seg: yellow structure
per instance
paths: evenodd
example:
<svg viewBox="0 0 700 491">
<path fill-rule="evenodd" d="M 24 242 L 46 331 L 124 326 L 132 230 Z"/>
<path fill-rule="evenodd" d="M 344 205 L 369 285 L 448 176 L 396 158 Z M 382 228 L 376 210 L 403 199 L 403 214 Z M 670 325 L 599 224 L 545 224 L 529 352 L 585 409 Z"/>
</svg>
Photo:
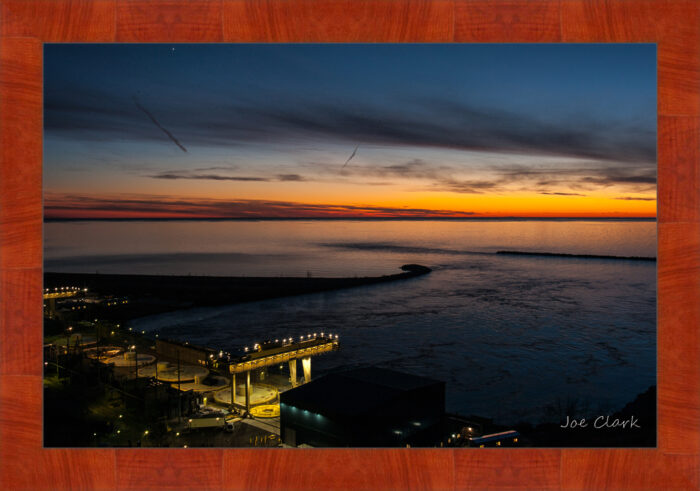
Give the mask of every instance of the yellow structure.
<svg viewBox="0 0 700 491">
<path fill-rule="evenodd" d="M 56 299 L 69 298 L 74 296 L 81 292 L 85 291 L 87 290 L 82 290 L 76 287 L 62 287 L 58 288 L 54 288 L 52 292 L 50 289 L 44 289 L 43 298 L 45 301 L 48 300 L 48 311 L 49 317 L 54 317 L 56 310 Z"/>
<path fill-rule="evenodd" d="M 254 417 L 263 418 L 274 418 L 280 416 L 280 405 L 259 405 L 251 409 L 251 413 Z"/>
<path fill-rule="evenodd" d="M 251 370 L 277 365 L 288 362 L 290 370 L 290 377 L 293 388 L 298 386 L 296 364 L 297 359 L 302 359 L 304 382 L 309 382 L 311 378 L 311 357 L 338 349 L 339 343 L 337 336 L 323 334 L 319 336 L 314 336 L 297 342 L 288 342 L 266 349 L 256 345 L 257 349 L 230 364 L 229 369 L 232 375 L 231 396 L 232 404 L 236 402 L 235 395 L 236 375 L 244 372 L 246 377 L 245 388 L 246 411 L 251 412 L 250 396 L 251 388 L 250 374 Z"/>
</svg>

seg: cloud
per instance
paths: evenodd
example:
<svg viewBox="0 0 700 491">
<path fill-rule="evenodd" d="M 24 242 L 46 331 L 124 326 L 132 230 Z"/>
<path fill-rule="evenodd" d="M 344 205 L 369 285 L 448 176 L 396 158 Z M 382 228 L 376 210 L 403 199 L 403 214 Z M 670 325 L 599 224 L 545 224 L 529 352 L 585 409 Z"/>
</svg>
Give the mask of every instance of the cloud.
<svg viewBox="0 0 700 491">
<path fill-rule="evenodd" d="M 646 197 L 617 197 L 613 199 L 622 200 L 626 200 L 645 201 L 656 201 L 656 198 Z"/>
<path fill-rule="evenodd" d="M 168 136 L 170 140 L 174 142 L 183 152 L 187 152 L 187 150 L 175 136 L 159 122 L 155 116 L 146 108 L 140 104 L 136 96 L 133 96 L 133 100 L 137 108 L 143 112 L 154 124 Z"/>
<path fill-rule="evenodd" d="M 342 176 L 346 178 L 392 178 L 396 184 L 402 180 L 423 181 L 412 187 L 414 191 L 438 191 L 471 194 L 481 194 L 485 192 L 507 192 L 512 191 L 555 195 L 584 196 L 584 193 L 573 192 L 572 190 L 583 190 L 588 191 L 615 186 L 630 192 L 646 191 L 655 188 L 656 176 L 656 165 L 650 165 L 630 167 L 617 163 L 584 159 L 569 159 L 544 165 L 492 165 L 484 164 L 475 167 L 443 164 L 437 165 L 422 159 L 411 159 L 401 163 L 386 165 L 357 165 L 339 171 L 338 166 L 316 162 L 309 162 L 305 164 L 306 169 L 320 174 Z"/>
<path fill-rule="evenodd" d="M 306 179 L 302 176 L 298 174 L 279 174 L 276 176 L 277 180 L 285 182 L 288 181 L 305 181 Z"/>
<path fill-rule="evenodd" d="M 434 185 L 434 189 L 442 191 L 447 191 L 459 193 L 474 194 L 480 194 L 487 190 L 495 190 L 499 185 L 499 181 L 474 180 L 439 179 Z"/>
<path fill-rule="evenodd" d="M 577 193 L 557 192 L 541 192 L 538 194 L 546 195 L 567 196 L 576 196 L 583 197 L 587 195 Z"/>
<path fill-rule="evenodd" d="M 625 184 L 656 184 L 656 176 L 646 175 L 620 176 L 621 175 L 608 175 L 610 176 L 598 177 L 585 177 L 580 180 L 581 182 L 602 185 Z"/>
<path fill-rule="evenodd" d="M 44 208 L 46 218 L 114 217 L 181 217 L 204 218 L 295 218 L 386 217 L 422 218 L 431 217 L 459 217 L 472 216 L 473 212 L 441 209 L 436 210 L 421 208 L 387 207 L 357 204 L 321 204 L 297 202 L 264 200 L 230 200 L 186 199 L 158 196 L 125 195 L 109 197 L 99 197 L 87 195 L 53 194 L 48 193 L 45 197 Z"/>
<path fill-rule="evenodd" d="M 237 169 L 237 166 L 212 166 L 208 167 L 203 167 L 191 169 L 193 170 L 191 171 L 198 172 L 216 171 L 221 170 L 228 171 L 232 171 Z"/>
<path fill-rule="evenodd" d="M 246 176 L 230 176 L 214 174 L 201 174 L 182 172 L 183 173 L 171 172 L 162 173 L 146 176 L 155 179 L 164 179 L 175 180 L 179 179 L 202 180 L 229 181 L 260 181 L 265 182 L 270 180 L 266 178 Z"/>
<path fill-rule="evenodd" d="M 166 171 L 151 175 L 145 177 L 156 179 L 177 180 L 177 179 L 194 180 L 234 181 L 253 182 L 268 182 L 272 181 L 291 182 L 296 182 L 307 181 L 304 177 L 298 174 L 279 174 L 273 177 L 247 176 L 235 176 L 219 174 L 203 174 L 195 171 L 221 169 L 229 170 L 229 168 L 223 167 L 212 167 L 208 168 L 197 169 L 194 171 Z"/>
<path fill-rule="evenodd" d="M 211 103 L 193 98 L 185 101 L 153 100 L 148 104 L 170 128 L 192 145 L 232 145 L 254 143 L 295 142 L 302 138 L 350 143 L 430 147 L 493 152 L 510 152 L 609 160 L 635 164 L 656 162 L 655 130 L 602 122 L 590 122 L 574 118 L 564 121 L 548 121 L 530 114 L 522 114 L 444 99 L 412 100 L 392 105 L 380 104 L 352 105 L 329 101 L 293 100 L 283 104 L 263 101 L 247 103 L 243 101 Z M 45 129 L 48 134 L 68 134 L 75 138 L 124 139 L 162 141 L 164 135 L 152 125 L 146 126 L 138 109 L 113 95 L 96 91 L 50 91 L 46 93 L 45 112 Z"/>
</svg>

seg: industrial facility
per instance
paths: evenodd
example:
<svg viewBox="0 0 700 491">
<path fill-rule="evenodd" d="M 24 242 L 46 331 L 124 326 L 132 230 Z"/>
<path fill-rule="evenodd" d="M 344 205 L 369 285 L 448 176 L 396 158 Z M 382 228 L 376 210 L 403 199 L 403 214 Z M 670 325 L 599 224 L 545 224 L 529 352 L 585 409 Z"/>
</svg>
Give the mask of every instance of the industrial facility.
<svg viewBox="0 0 700 491">
<path fill-rule="evenodd" d="M 432 445 L 440 439 L 441 422 L 445 411 L 445 383 L 427 378 L 375 367 L 369 367 L 328 374 L 308 383 L 280 394 L 280 426 L 282 441 L 289 446 L 307 445 L 321 447 L 342 446 L 365 447 L 370 446 L 381 447 L 415 445 Z"/>
</svg>

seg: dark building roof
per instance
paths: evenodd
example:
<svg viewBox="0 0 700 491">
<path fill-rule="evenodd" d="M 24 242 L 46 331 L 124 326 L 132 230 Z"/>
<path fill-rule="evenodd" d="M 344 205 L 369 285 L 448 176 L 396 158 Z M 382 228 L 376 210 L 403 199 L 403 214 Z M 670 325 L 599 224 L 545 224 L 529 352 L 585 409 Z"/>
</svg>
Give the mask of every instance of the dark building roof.
<svg viewBox="0 0 700 491">
<path fill-rule="evenodd" d="M 294 389 L 285 392 L 280 395 L 281 403 L 313 412 L 344 417 L 354 417 L 372 412 L 402 394 L 427 387 L 438 385 L 444 385 L 444 382 L 382 368 L 370 367 L 329 374 Z"/>
</svg>

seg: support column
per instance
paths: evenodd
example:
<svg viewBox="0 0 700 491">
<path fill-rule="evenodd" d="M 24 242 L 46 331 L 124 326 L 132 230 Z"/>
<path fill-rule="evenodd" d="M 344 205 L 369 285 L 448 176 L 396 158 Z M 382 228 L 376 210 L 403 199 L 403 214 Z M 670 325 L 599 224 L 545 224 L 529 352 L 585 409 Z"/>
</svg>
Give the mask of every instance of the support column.
<svg viewBox="0 0 700 491">
<path fill-rule="evenodd" d="M 311 358 L 309 357 L 305 357 L 307 358 L 302 358 L 302 363 L 304 375 L 304 379 L 305 383 L 307 383 L 311 381 Z"/>
<path fill-rule="evenodd" d="M 298 383 L 297 378 L 297 362 L 296 358 L 289 360 L 290 381 L 291 381 L 292 388 L 297 387 Z"/>
<path fill-rule="evenodd" d="M 56 310 L 56 303 L 55 298 L 49 298 L 48 301 L 48 308 L 49 318 L 54 318 Z"/>
<path fill-rule="evenodd" d="M 236 379 L 236 375 L 235 371 L 232 375 L 231 390 L 231 402 L 232 406 L 235 405 L 236 399 L 235 401 Z"/>
<path fill-rule="evenodd" d="M 250 370 L 246 371 L 246 383 L 245 392 L 246 406 L 246 410 L 249 414 L 251 408 L 250 403 L 251 388 L 250 375 Z"/>
</svg>

